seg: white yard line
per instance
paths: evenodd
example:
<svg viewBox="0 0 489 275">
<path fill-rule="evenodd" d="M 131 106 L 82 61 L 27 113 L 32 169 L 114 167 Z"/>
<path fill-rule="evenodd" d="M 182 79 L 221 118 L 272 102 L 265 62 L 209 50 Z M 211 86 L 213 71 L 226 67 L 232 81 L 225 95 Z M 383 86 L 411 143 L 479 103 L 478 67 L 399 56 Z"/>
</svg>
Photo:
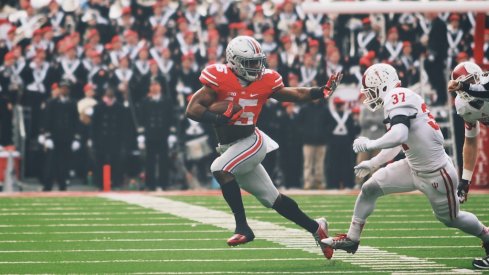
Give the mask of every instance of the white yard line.
<svg viewBox="0 0 489 275">
<path fill-rule="evenodd" d="M 234 219 L 231 214 L 165 198 L 138 194 L 126 194 L 109 193 L 100 196 L 113 200 L 122 201 L 155 210 L 202 223 L 212 225 L 230 230 L 234 230 Z M 434 273 L 443 272 L 471 274 L 480 274 L 479 272 L 466 269 L 454 269 L 445 265 L 424 259 L 420 258 L 406 256 L 390 252 L 367 246 L 361 246 L 354 256 L 344 257 L 346 253 L 336 251 L 336 256 L 345 262 L 362 267 L 367 267 L 366 265 L 358 264 L 355 256 L 361 256 L 367 255 L 373 259 L 377 259 L 379 265 L 374 268 L 375 272 L 391 271 L 411 271 L 414 265 Z M 266 222 L 250 219 L 249 223 L 258 238 L 264 239 L 290 248 L 299 248 L 305 251 L 318 255 L 322 255 L 319 248 L 315 244 L 311 235 L 303 230 L 294 229 L 281 226 L 275 223 Z M 396 261 L 399 268 L 393 268 L 390 266 L 383 267 L 382 263 L 387 260 Z"/>
<path fill-rule="evenodd" d="M 193 225 L 193 223 L 183 222 L 163 222 L 161 223 L 128 223 L 124 224 L 116 223 L 84 223 L 76 224 L 78 223 L 68 224 L 0 224 L 0 228 L 18 228 L 41 227 L 91 227 L 95 226 L 104 227 L 116 227 L 139 226 L 184 226 Z M 437 224 L 440 222 L 436 221 L 376 221 L 372 223 L 375 223 L 376 225 L 383 224 L 408 224 L 412 225 L 417 223 L 424 224 L 430 223 Z M 213 218 L 213 220 L 207 222 L 216 222 L 221 223 L 228 220 L 227 218 Z M 344 221 L 337 221 L 334 225 L 343 224 L 350 224 L 350 222 Z M 272 224 L 281 225 L 287 225 L 291 223 L 287 222 L 275 222 Z"/>
</svg>

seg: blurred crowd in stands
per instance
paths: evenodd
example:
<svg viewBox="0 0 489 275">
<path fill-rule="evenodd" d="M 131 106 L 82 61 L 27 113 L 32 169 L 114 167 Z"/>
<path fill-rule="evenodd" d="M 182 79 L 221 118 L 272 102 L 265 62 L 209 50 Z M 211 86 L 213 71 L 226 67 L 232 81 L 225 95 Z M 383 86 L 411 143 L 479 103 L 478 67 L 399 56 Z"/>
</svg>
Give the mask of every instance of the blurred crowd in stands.
<svg viewBox="0 0 489 275">
<path fill-rule="evenodd" d="M 431 100 L 431 105 L 443 105 L 447 103 L 446 82 L 447 70 L 472 56 L 474 14 L 414 14 L 344 15 L 307 14 L 302 11 L 299 1 L 207 1 L 129 0 L 125 1 L 85 0 L 73 11 L 64 11 L 60 1 L 53 0 L 39 8 L 27 0 L 5 0 L 0 6 L 0 144 L 4 146 L 16 143 L 16 110 L 21 110 L 26 128 L 25 176 L 38 178 L 46 190 L 51 190 L 54 182 L 62 190 L 66 189 L 66 182 L 77 178 L 100 187 L 102 183 L 102 168 L 108 163 L 112 169 L 112 182 L 115 187 L 156 189 L 209 187 L 212 179 L 208 168 L 215 154 L 216 141 L 211 127 L 186 119 L 183 115 L 189 96 L 201 87 L 198 78 L 202 68 L 209 64 L 224 62 L 226 43 L 237 35 L 250 35 L 260 41 L 268 57 L 268 67 L 278 71 L 289 86 L 312 86 L 323 85 L 331 73 L 341 71 L 344 75 L 342 85 L 354 88 L 356 97 L 347 99 L 338 96 L 328 102 L 321 101 L 303 105 L 267 102 L 258 125 L 281 145 L 279 150 L 267 156 L 264 165 L 277 184 L 286 188 L 324 189 L 351 188 L 355 186 L 353 167 L 356 161 L 370 157 L 366 155 L 355 156 L 351 148 L 352 140 L 360 134 L 374 139 L 383 133 L 382 115 L 363 110 L 357 99 L 363 71 L 374 62 L 388 62 L 397 68 L 404 86 L 416 85 L 424 72 L 436 93 Z M 485 59 L 489 58 L 489 32 L 485 31 Z"/>
</svg>

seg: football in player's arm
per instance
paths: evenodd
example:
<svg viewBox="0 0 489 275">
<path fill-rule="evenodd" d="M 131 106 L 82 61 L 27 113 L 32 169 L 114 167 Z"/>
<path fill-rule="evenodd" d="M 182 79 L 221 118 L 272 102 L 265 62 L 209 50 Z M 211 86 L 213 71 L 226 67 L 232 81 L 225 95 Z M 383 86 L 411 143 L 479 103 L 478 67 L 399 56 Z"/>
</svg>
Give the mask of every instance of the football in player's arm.
<svg viewBox="0 0 489 275">
<path fill-rule="evenodd" d="M 483 73 L 481 68 L 473 62 L 464 62 L 457 65 L 452 72 L 451 79 L 448 84 L 448 91 L 452 93 L 456 93 L 455 105 L 458 113 L 464 120 L 465 124 L 465 138 L 463 148 L 463 170 L 460 182 L 458 188 L 458 194 L 459 200 L 462 204 L 467 200 L 470 184 L 477 158 L 478 146 L 478 142 L 477 138 L 480 130 L 479 120 L 483 119 L 482 114 L 487 106 L 489 97 L 489 77 Z"/>
</svg>

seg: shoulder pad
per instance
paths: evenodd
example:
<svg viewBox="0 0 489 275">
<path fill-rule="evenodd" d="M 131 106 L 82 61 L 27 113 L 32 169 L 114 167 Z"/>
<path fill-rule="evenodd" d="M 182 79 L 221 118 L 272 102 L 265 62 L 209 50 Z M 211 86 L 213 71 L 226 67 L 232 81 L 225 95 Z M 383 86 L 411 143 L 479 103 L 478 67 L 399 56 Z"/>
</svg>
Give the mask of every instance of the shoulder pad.
<svg viewBox="0 0 489 275">
<path fill-rule="evenodd" d="M 404 88 L 395 88 L 388 92 L 385 97 L 384 102 L 384 110 L 388 117 L 390 117 L 390 113 L 394 110 L 396 110 L 396 114 L 404 114 L 408 116 L 416 112 L 423 102 L 420 96 L 408 89 Z"/>
<path fill-rule="evenodd" d="M 204 85 L 213 88 L 217 87 L 222 86 L 221 83 L 229 73 L 231 73 L 229 68 L 226 65 L 222 64 L 213 64 L 208 66 L 203 69 L 199 78 L 200 82 Z"/>
<path fill-rule="evenodd" d="M 266 69 L 263 75 L 262 80 L 266 81 L 270 86 L 271 90 L 274 90 L 280 88 L 284 86 L 282 77 L 279 73 L 275 71 L 270 69 Z"/>
</svg>

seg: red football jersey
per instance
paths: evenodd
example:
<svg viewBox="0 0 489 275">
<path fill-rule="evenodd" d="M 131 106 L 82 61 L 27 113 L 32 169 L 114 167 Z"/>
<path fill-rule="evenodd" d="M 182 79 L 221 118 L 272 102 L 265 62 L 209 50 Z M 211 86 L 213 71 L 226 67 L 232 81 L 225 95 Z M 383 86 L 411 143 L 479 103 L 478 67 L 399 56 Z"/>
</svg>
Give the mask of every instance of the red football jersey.
<svg viewBox="0 0 489 275">
<path fill-rule="evenodd" d="M 263 105 L 276 90 L 284 86 L 281 76 L 275 71 L 266 69 L 261 79 L 253 82 L 246 87 L 242 87 L 237 76 L 232 71 L 230 68 L 223 64 L 214 64 L 206 67 L 202 72 L 199 79 L 202 84 L 214 90 L 218 95 L 217 101 L 228 100 L 243 107 L 244 111 L 239 120 L 237 120 L 233 125 L 249 125 L 256 124 Z"/>
</svg>

